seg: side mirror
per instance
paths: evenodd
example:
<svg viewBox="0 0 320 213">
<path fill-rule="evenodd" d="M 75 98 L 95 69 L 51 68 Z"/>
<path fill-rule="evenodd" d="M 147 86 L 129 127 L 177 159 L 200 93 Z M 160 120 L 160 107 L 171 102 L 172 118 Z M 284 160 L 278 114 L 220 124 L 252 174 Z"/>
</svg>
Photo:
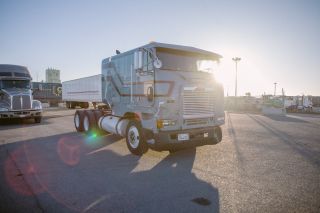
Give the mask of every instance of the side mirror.
<svg viewBox="0 0 320 213">
<path fill-rule="evenodd" d="M 141 50 L 139 50 L 135 52 L 134 55 L 134 69 L 137 70 L 142 69 L 143 67 L 143 51 Z"/>
<path fill-rule="evenodd" d="M 147 98 L 149 102 L 153 101 L 154 95 L 154 90 L 152 86 L 150 86 L 149 88 L 148 86 L 147 93 Z"/>
<path fill-rule="evenodd" d="M 156 69 L 160 69 L 162 67 L 162 63 L 161 60 L 157 59 L 155 59 L 153 64 Z"/>
</svg>

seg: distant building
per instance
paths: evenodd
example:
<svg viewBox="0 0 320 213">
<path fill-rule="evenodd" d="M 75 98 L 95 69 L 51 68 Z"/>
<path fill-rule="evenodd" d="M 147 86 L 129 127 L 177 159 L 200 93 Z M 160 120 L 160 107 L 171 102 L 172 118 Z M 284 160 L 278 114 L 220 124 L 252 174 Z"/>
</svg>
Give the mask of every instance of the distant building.
<svg viewBox="0 0 320 213">
<path fill-rule="evenodd" d="M 46 83 L 61 83 L 60 76 L 60 70 L 55 69 L 51 68 L 47 68 L 49 69 L 46 69 Z"/>
</svg>

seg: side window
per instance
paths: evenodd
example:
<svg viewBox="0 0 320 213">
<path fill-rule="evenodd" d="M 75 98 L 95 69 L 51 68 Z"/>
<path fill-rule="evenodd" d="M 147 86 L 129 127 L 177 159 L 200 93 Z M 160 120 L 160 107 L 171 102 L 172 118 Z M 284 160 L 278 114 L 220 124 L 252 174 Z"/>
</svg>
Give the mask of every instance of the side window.
<svg viewBox="0 0 320 213">
<path fill-rule="evenodd" d="M 151 71 L 153 69 L 152 60 L 151 56 L 149 52 L 145 51 L 143 55 L 143 71 Z"/>
</svg>

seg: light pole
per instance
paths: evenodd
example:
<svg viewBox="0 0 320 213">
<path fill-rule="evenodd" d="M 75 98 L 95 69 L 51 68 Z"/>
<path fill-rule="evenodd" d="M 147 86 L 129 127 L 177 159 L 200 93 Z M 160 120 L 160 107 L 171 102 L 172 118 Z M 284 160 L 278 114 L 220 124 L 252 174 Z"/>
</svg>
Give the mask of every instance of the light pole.
<svg viewBox="0 0 320 213">
<path fill-rule="evenodd" d="M 237 97 L 237 66 L 238 62 L 242 59 L 238 57 L 234 57 L 234 58 L 231 59 L 235 62 L 236 73 L 235 84 L 235 97 Z"/>
<path fill-rule="evenodd" d="M 274 96 L 276 96 L 276 90 L 277 82 L 275 82 L 274 85 Z"/>
</svg>

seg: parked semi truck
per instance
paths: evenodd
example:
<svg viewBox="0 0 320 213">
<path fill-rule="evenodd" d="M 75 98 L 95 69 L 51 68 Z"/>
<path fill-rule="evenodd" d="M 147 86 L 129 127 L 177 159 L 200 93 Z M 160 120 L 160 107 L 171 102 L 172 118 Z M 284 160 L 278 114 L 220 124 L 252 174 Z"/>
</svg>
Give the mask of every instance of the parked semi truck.
<svg viewBox="0 0 320 213">
<path fill-rule="evenodd" d="M 42 116 L 42 107 L 41 102 L 37 100 L 33 100 L 31 85 L 31 81 L 32 79 L 29 72 L 27 68 L 23 66 L 14 65 L 0 64 L 0 119 L 23 118 L 33 118 L 36 123 L 40 123 Z"/>
<path fill-rule="evenodd" d="M 159 151 L 164 150 L 175 151 L 181 147 L 198 146 L 210 144 L 216 144 L 222 140 L 222 132 L 220 127 L 225 121 L 223 102 L 224 103 L 223 86 L 215 80 L 212 74 L 215 65 L 222 56 L 215 53 L 192 47 L 160 43 L 153 42 L 141 47 L 107 58 L 102 61 L 102 76 L 101 80 L 102 90 L 102 101 L 109 106 L 111 110 L 76 110 L 74 117 L 75 128 L 80 132 L 93 133 L 98 130 L 119 135 L 125 137 L 127 146 L 131 153 L 141 155 L 147 151 L 149 147 Z"/>
<path fill-rule="evenodd" d="M 59 103 L 62 102 L 62 85 L 61 83 L 57 83 L 37 82 L 32 82 L 33 95 L 34 99 L 36 99 L 42 102 L 43 103 L 48 103 L 50 107 L 51 106 L 58 106 Z"/>
<path fill-rule="evenodd" d="M 102 103 L 102 74 L 98 74 L 100 75 L 96 75 L 77 79 L 68 81 L 62 82 L 62 100 L 66 102 L 67 109 L 68 108 L 74 108 L 78 106 L 82 108 L 88 108 L 90 102 L 94 104 L 98 103 Z"/>
</svg>

